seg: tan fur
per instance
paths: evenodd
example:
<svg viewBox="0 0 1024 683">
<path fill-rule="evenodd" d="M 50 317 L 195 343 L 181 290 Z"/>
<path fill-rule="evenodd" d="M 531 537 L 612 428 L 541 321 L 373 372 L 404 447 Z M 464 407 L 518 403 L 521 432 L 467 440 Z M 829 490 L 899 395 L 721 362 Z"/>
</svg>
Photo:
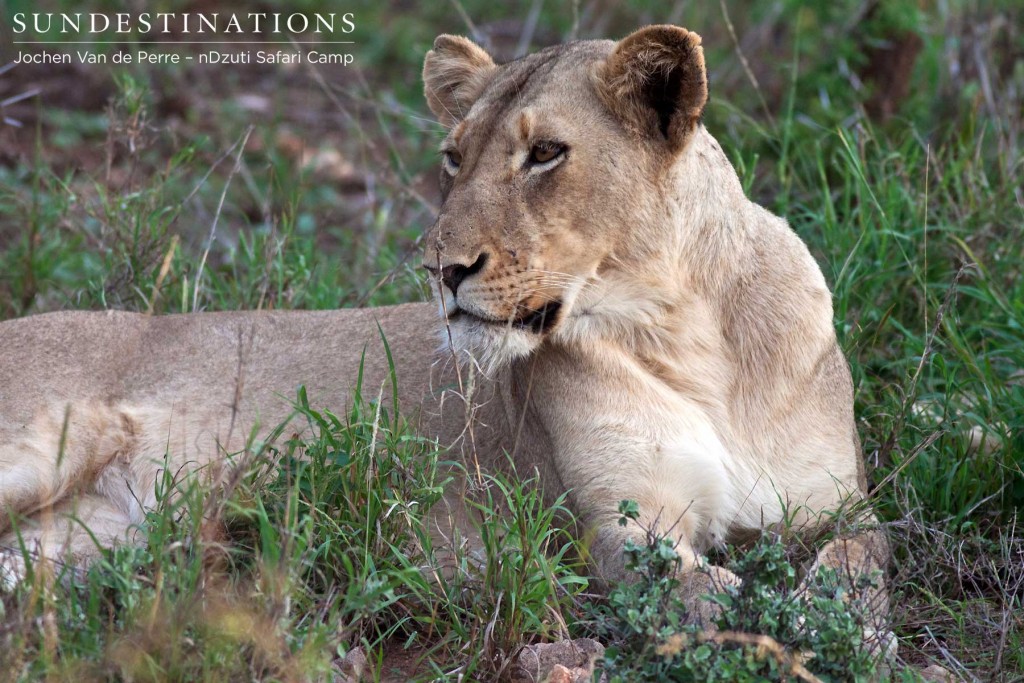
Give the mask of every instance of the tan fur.
<svg viewBox="0 0 1024 683">
<path fill-rule="evenodd" d="M 429 52 L 425 62 L 426 95 L 429 106 L 443 123 L 449 125 L 463 118 L 484 89 L 488 77 L 496 68 L 490 56 L 471 41 L 459 36 L 441 35 L 435 41 L 433 50 Z"/>
<path fill-rule="evenodd" d="M 501 66 L 467 39 L 441 35 L 425 59 L 426 102 L 450 131 L 442 147 L 453 155 L 442 172 L 443 206 L 425 241 L 424 265 L 434 273 L 438 304 L 315 313 L 228 313 L 153 318 L 125 313 L 59 313 L 0 324 L 0 503 L 6 512 L 29 513 L 61 502 L 74 490 L 105 501 L 123 520 L 140 521 L 160 467 L 198 467 L 242 447 L 255 422 L 259 436 L 289 415 L 289 398 L 304 383 L 314 404 L 343 409 L 365 348 L 367 395 L 387 386 L 378 322 L 395 354 L 402 406 L 423 432 L 488 469 L 498 469 L 507 450 L 520 473 L 537 473 L 549 499 L 568 490 L 570 505 L 585 527 L 596 569 L 607 578 L 623 577 L 622 543 L 642 530 L 618 525 L 617 505 L 626 498 L 640 503 L 642 523 L 677 537 L 689 568 L 706 547 L 781 520 L 785 510 L 806 525 L 864 490 L 853 412 L 850 374 L 833 332 L 831 296 L 817 264 L 786 222 L 748 200 L 722 148 L 699 122 L 708 88 L 699 36 L 675 27 L 657 25 L 620 41 L 588 41 L 559 46 Z M 549 165 L 530 165 L 531 149 L 549 142 L 567 146 L 565 153 Z M 70 415 L 60 466 L 56 451 L 64 414 Z M 104 538 L 124 537 L 127 529 L 106 528 Z"/>
</svg>

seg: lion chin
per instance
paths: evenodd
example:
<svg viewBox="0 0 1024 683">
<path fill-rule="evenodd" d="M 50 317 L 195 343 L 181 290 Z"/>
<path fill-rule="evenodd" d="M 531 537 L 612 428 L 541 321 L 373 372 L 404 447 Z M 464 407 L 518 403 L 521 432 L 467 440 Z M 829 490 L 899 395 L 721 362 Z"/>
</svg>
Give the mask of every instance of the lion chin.
<svg viewBox="0 0 1024 683">
<path fill-rule="evenodd" d="M 440 330 L 442 351 L 453 355 L 461 366 L 472 366 L 489 376 L 496 371 L 530 355 L 540 347 L 547 333 L 521 321 L 500 322 L 483 319 L 461 310 L 449 311 L 442 309 L 440 313 L 443 323 Z"/>
</svg>

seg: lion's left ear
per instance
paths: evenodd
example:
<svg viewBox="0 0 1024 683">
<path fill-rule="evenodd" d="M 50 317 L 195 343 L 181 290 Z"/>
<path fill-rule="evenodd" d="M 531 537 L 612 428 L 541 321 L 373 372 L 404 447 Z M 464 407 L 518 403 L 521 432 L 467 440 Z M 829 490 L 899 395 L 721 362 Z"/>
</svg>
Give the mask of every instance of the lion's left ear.
<svg viewBox="0 0 1024 683">
<path fill-rule="evenodd" d="M 655 25 L 638 30 L 620 41 L 598 72 L 598 89 L 607 106 L 631 128 L 640 133 L 663 138 L 674 152 L 681 150 L 696 127 L 708 98 L 707 74 L 699 35 L 671 25 Z"/>
</svg>

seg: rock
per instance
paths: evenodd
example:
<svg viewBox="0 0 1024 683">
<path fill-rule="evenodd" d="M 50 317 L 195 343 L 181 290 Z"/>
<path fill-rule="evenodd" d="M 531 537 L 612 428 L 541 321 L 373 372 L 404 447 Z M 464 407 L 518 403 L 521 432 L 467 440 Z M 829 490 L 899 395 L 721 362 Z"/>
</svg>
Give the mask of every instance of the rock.
<svg viewBox="0 0 1024 683">
<path fill-rule="evenodd" d="M 299 170 L 309 171 L 321 180 L 333 183 L 341 192 L 363 192 L 367 186 L 367 177 L 358 171 L 352 163 L 346 159 L 338 149 L 323 141 L 316 146 L 307 145 L 301 137 L 287 130 L 282 130 L 277 133 L 275 141 L 276 148 L 295 163 Z"/>
<path fill-rule="evenodd" d="M 596 662 L 604 656 L 604 647 L 596 641 L 589 639 L 578 639 L 526 646 L 519 653 L 510 670 L 510 679 L 512 683 L 588 683 L 592 680 Z"/>
<path fill-rule="evenodd" d="M 359 683 L 367 669 L 367 659 L 363 650 L 361 647 L 356 647 L 347 653 L 344 659 L 337 663 L 336 668 L 339 675 L 335 677 L 335 683 Z"/>
<path fill-rule="evenodd" d="M 931 683 L 953 683 L 956 679 L 952 673 L 940 665 L 932 664 L 920 672 L 922 679 Z"/>
</svg>

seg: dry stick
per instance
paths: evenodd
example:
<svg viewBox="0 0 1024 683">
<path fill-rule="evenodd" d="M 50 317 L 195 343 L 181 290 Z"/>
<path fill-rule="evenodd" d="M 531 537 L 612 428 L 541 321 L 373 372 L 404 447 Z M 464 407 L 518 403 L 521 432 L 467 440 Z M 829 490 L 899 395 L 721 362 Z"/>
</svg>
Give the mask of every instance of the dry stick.
<svg viewBox="0 0 1024 683">
<path fill-rule="evenodd" d="M 195 279 L 194 287 L 192 312 L 198 312 L 198 294 L 205 265 L 216 234 L 216 230 L 226 197 L 227 192 L 234 177 L 240 169 L 242 156 L 250 136 L 255 127 L 250 124 L 237 146 L 235 164 L 226 181 L 218 203 L 204 252 Z"/>
<path fill-rule="evenodd" d="M 730 643 L 744 645 L 756 645 L 759 653 L 772 655 L 780 665 L 787 667 L 790 673 L 806 683 L 823 683 L 823 681 L 808 670 L 776 640 L 766 635 L 729 631 L 721 631 L 711 635 L 704 633 L 698 634 L 698 640 L 702 642 L 713 642 L 719 644 Z"/>
<path fill-rule="evenodd" d="M 918 456 L 934 443 L 939 437 L 947 432 L 943 429 L 938 429 L 926 436 L 924 440 L 917 444 L 907 457 L 901 462 L 899 466 L 887 475 L 874 489 L 875 493 L 883 490 L 886 485 L 891 482 L 911 464 L 916 460 Z"/>
<path fill-rule="evenodd" d="M 399 268 L 403 267 L 414 253 L 418 252 L 422 244 L 424 233 L 421 233 L 407 250 L 403 254 L 394 267 L 377 281 L 367 292 L 362 295 L 356 303 L 356 307 L 364 307 L 368 303 L 370 298 L 382 287 L 395 276 Z"/>
<path fill-rule="evenodd" d="M 146 314 L 151 316 L 154 312 L 155 306 L 161 292 L 162 284 L 168 273 L 175 253 L 179 243 L 179 236 L 175 234 L 171 238 L 171 243 L 166 253 L 149 299 Z"/>
<path fill-rule="evenodd" d="M 1003 599 L 1002 612 L 999 625 L 1000 635 L 999 642 L 997 646 L 996 657 L 993 669 L 993 680 L 997 679 L 998 675 L 1002 670 L 1003 666 L 1003 660 L 1009 626 L 1008 621 L 1010 615 L 1006 605 L 1006 592 L 1004 586 L 1000 586 L 1003 593 Z M 997 570 L 993 565 L 992 569 Z M 1015 526 L 1016 517 L 1013 524 Z"/>
<path fill-rule="evenodd" d="M 355 128 L 371 153 L 379 163 L 382 170 L 379 175 L 383 183 L 399 193 L 408 195 L 433 214 L 437 213 L 438 207 L 413 188 L 407 186 L 390 177 L 386 171 L 389 167 L 386 159 L 382 159 L 376 144 L 372 138 L 366 134 L 360 121 L 350 113 L 331 88 L 319 70 L 314 66 L 307 63 L 307 68 L 320 88 L 336 108 Z M 358 307 L 365 306 L 370 297 L 392 278 L 398 270 L 406 264 L 411 256 L 419 250 L 423 239 L 423 232 L 402 255 L 394 267 L 382 277 L 355 302 Z M 392 143 L 390 147 L 395 159 L 401 159 L 396 149 Z"/>
<path fill-rule="evenodd" d="M 439 248 L 436 252 L 436 258 L 438 273 L 437 283 L 438 293 L 442 308 L 442 313 L 444 317 L 448 348 L 453 360 L 455 373 L 460 395 L 466 404 L 467 430 L 470 440 L 471 453 L 478 485 L 483 485 L 482 473 L 477 452 L 472 412 L 471 397 L 467 396 L 464 383 L 462 378 L 461 367 L 454 345 L 441 277 L 441 267 L 440 252 Z"/>
<path fill-rule="evenodd" d="M 389 157 L 382 157 L 373 138 L 366 133 L 360 121 L 349 112 L 329 86 L 317 68 L 310 66 L 309 68 L 320 86 L 331 101 L 348 120 L 354 125 L 369 149 L 378 156 L 376 160 L 384 170 L 389 170 Z M 389 173 L 381 172 L 382 181 L 391 188 L 414 199 L 424 208 L 436 213 L 438 209 L 436 205 L 413 188 L 402 183 L 400 179 L 389 177 Z M 392 157 L 404 172 L 405 169 L 402 159 L 387 130 L 383 129 Z M 372 100 L 348 93 L 359 101 L 366 103 L 375 108 L 379 108 L 379 103 Z M 360 83 L 369 91 L 370 87 L 360 71 L 359 74 Z"/>
<path fill-rule="evenodd" d="M 188 194 L 181 200 L 180 204 L 184 205 L 191 201 L 191 200 L 206 183 L 212 173 L 235 149 L 238 143 L 237 140 L 217 158 L 199 181 Z M 173 220 L 176 221 L 180 213 L 175 215 Z"/>
<path fill-rule="evenodd" d="M 284 243 L 278 243 L 277 223 L 271 216 L 267 222 L 269 226 L 270 230 L 267 240 L 264 245 L 264 270 L 260 287 L 260 295 L 257 302 L 256 310 L 263 310 L 269 291 L 271 284 L 271 274 L 273 262 L 276 255 L 283 255 L 284 249 Z"/>
<path fill-rule="evenodd" d="M 264 449 L 253 450 L 252 444 L 247 442 L 242 456 L 226 474 L 218 461 L 216 468 L 212 470 L 212 480 L 215 484 L 210 496 L 203 501 L 202 510 L 202 519 L 214 525 L 220 524 L 226 507 L 232 494 L 249 471 L 255 459 Z M 230 452 L 230 446 L 242 402 L 245 382 L 245 373 L 252 347 L 255 334 L 255 326 L 250 324 L 247 341 L 243 329 L 239 326 L 237 335 L 238 353 L 235 384 L 231 406 L 231 416 L 226 436 L 222 443 L 218 436 L 216 447 L 224 452 L 225 462 Z M 228 554 L 222 543 L 213 544 L 207 539 L 203 539 L 204 546 L 216 545 L 225 556 Z M 207 565 L 204 560 L 202 579 L 204 586 L 207 579 Z"/>
<path fill-rule="evenodd" d="M 578 37 L 580 25 L 580 0 L 572 0 L 571 6 L 572 16 L 572 23 L 569 34 L 568 40 L 576 40 Z"/>
<path fill-rule="evenodd" d="M 513 440 L 511 454 L 513 459 L 517 453 L 520 440 L 525 424 L 527 409 L 531 397 L 534 380 L 534 371 L 537 365 L 535 356 L 531 358 L 529 375 L 527 379 L 527 383 L 525 395 L 522 404 L 523 407 Z"/>
<path fill-rule="evenodd" d="M 525 55 L 531 44 L 538 22 L 541 10 L 545 0 L 534 0 L 524 23 L 516 49 L 515 57 L 520 57 Z"/>
<path fill-rule="evenodd" d="M 219 468 L 215 473 L 215 480 L 218 485 L 217 495 L 211 496 L 204 505 L 204 519 L 216 520 L 221 518 L 232 492 L 241 482 L 257 456 L 262 452 L 263 448 L 253 450 L 252 444 L 247 442 L 244 449 L 244 456 L 234 464 L 226 478 Z M 226 455 L 230 453 L 230 446 L 243 398 L 246 370 L 254 342 L 255 326 L 250 324 L 247 341 L 242 327 L 238 327 L 237 343 L 238 347 L 235 384 L 231 406 L 231 416 L 227 433 L 223 443 L 218 440 L 217 447 L 223 450 Z"/>
<path fill-rule="evenodd" d="M 927 250 L 928 238 L 928 204 L 930 159 L 931 155 L 930 142 L 926 144 L 926 154 L 924 188 L 924 201 L 922 221 L 923 231 L 923 244 L 922 248 L 924 267 L 924 278 L 922 278 L 922 297 L 924 308 L 924 325 L 927 330 L 928 326 L 928 296 L 926 283 L 928 270 L 928 254 Z"/>
<path fill-rule="evenodd" d="M 467 430 L 476 478 L 479 485 L 483 484 L 482 470 L 480 466 L 473 422 L 471 398 L 466 396 L 466 385 L 462 378 L 461 367 L 454 346 L 442 285 L 438 280 L 439 295 L 442 306 L 449 350 L 454 363 L 457 383 L 462 400 L 466 403 L 467 419 Z M 377 146 L 372 138 L 366 135 L 360 122 L 339 99 L 319 70 L 314 66 L 307 64 L 307 68 L 323 92 L 337 109 L 357 129 L 373 156 L 379 156 Z M 407 262 L 410 256 L 420 248 L 423 238 L 422 232 L 392 270 L 386 274 L 366 293 L 360 298 L 358 305 L 362 306 L 381 287 Z M 437 213 L 438 208 L 414 189 L 402 185 L 383 175 L 383 181 L 395 189 L 412 197 L 433 213 Z M 437 253 L 438 267 L 440 269 L 440 254 Z M 380 168 L 387 169 L 387 163 L 382 163 Z M 392 144 L 392 151 L 398 155 Z"/>
<path fill-rule="evenodd" d="M 146 315 L 151 315 L 154 311 L 155 304 L 161 292 L 161 286 L 169 271 L 175 251 L 180 241 L 179 235 L 172 235 L 172 241 L 163 261 L 147 307 Z M 189 202 L 205 184 L 212 173 L 234 150 L 238 142 L 232 145 L 219 156 L 189 193 L 178 205 L 183 206 Z M 177 211 L 167 226 L 173 226 L 181 215 L 181 211 Z"/>
<path fill-rule="evenodd" d="M 351 115 L 342 107 L 343 112 L 357 128 L 363 140 L 367 141 L 367 146 L 373 153 L 378 155 L 376 162 L 384 169 L 390 170 L 390 162 L 393 161 L 397 167 L 396 175 L 398 180 L 392 182 L 398 189 L 407 189 L 401 178 L 408 177 L 408 172 L 388 127 L 383 125 L 379 108 L 379 103 L 368 97 L 361 97 L 349 91 L 348 95 L 363 104 L 369 104 L 370 108 L 374 110 L 374 118 L 392 156 L 381 159 L 374 139 L 365 132 L 360 121 Z M 357 72 L 357 78 L 361 87 L 368 93 L 373 91 L 361 72 Z M 336 98 L 331 100 L 337 104 Z"/>
<path fill-rule="evenodd" d="M 312 65 L 307 63 L 307 69 L 323 92 L 335 107 L 356 130 L 371 152 L 377 157 L 382 169 L 388 169 L 388 162 L 386 158 L 382 159 L 374 139 L 366 134 L 361 122 L 355 117 L 341 101 L 323 76 L 319 69 Z M 437 207 L 413 188 L 408 187 L 387 177 L 387 173 L 383 175 L 385 183 L 394 189 L 415 199 L 424 207 L 434 212 L 438 211 Z M 401 164 L 401 159 L 393 143 L 390 150 Z"/>
<path fill-rule="evenodd" d="M 242 329 L 238 328 L 238 353 L 235 388 L 231 408 L 231 417 L 224 447 L 228 447 L 232 438 L 243 395 L 246 366 L 254 344 L 255 332 L 255 323 L 249 326 L 249 337 L 246 345 Z"/>
<path fill-rule="evenodd" d="M 473 424 L 471 400 L 466 394 L 466 386 L 462 377 L 461 368 L 454 346 L 441 282 L 438 280 L 439 296 L 444 317 L 449 350 L 453 359 L 460 395 L 467 406 L 467 429 L 477 482 L 482 485 L 483 481 L 479 460 Z M 307 68 L 324 93 L 341 114 L 356 128 L 372 154 L 379 156 L 377 146 L 372 138 L 366 135 L 360 121 L 356 118 L 340 100 L 317 68 L 307 63 Z M 392 270 L 383 277 L 365 294 L 360 299 L 357 305 L 362 305 L 402 267 L 413 253 L 419 249 L 423 239 L 422 232 Z M 425 208 L 436 214 L 438 208 L 414 189 L 396 183 L 385 175 L 383 179 L 387 184 L 417 200 Z M 398 158 L 397 151 L 392 144 L 392 150 Z M 381 168 L 388 168 L 387 163 L 382 163 Z M 440 253 L 437 257 L 440 270 Z"/>
<path fill-rule="evenodd" d="M 364 133 L 358 121 L 345 111 L 343 106 L 329 93 L 335 103 L 357 127 L 373 153 L 377 155 L 380 169 L 378 176 L 384 185 L 401 194 L 408 195 L 433 216 L 437 215 L 440 208 L 415 189 L 402 181 L 400 176 L 392 171 L 389 165 L 389 159 L 394 159 L 400 173 L 409 175 L 390 133 L 386 127 L 380 126 L 391 154 L 382 160 L 372 139 Z M 420 251 L 425 233 L 421 231 L 411 244 L 405 249 L 395 265 L 387 272 L 370 288 L 362 294 L 355 304 L 359 307 L 365 306 L 373 295 L 389 281 L 393 279 L 400 268 L 404 267 L 412 256 Z M 369 93 L 370 87 L 361 71 L 357 73 L 361 86 Z M 379 103 L 367 98 L 356 97 L 360 100 L 367 103 L 377 111 L 380 107 Z M 321 78 L 321 85 L 326 85 Z"/>
<path fill-rule="evenodd" d="M 462 4 L 459 0 L 451 0 L 451 3 L 470 32 L 476 42 L 480 43 L 484 42 L 483 37 L 468 13 Z"/>
<path fill-rule="evenodd" d="M 4 124 L 14 127 L 22 128 L 22 123 L 12 118 L 8 117 L 4 114 L 4 110 L 8 107 L 14 104 L 41 94 L 41 88 L 33 88 L 25 92 L 10 97 L 0 101 L 0 120 Z M 3 69 L 0 69 L 0 73 L 3 73 Z"/>
<path fill-rule="evenodd" d="M 959 282 L 972 264 L 966 264 L 960 267 L 946 293 L 942 303 L 936 313 L 936 317 L 931 329 L 926 335 L 924 348 L 918 365 L 913 375 L 900 412 L 888 436 L 879 449 L 876 461 L 883 462 L 888 458 L 894 448 L 898 434 L 902 429 L 917 392 L 917 385 L 924 367 L 932 355 L 934 342 L 947 312 L 953 305 Z M 930 445 L 942 430 L 932 435 L 903 462 L 898 469 L 891 473 L 876 488 L 880 488 L 903 469 L 924 450 L 923 446 Z"/>
<path fill-rule="evenodd" d="M 758 81 L 751 68 L 744 54 L 732 23 L 724 0 L 720 0 L 720 5 L 725 23 L 728 31 L 734 43 L 735 50 L 744 72 L 754 88 L 757 95 L 768 119 L 771 123 L 773 129 L 777 124 L 768 106 Z"/>
</svg>

